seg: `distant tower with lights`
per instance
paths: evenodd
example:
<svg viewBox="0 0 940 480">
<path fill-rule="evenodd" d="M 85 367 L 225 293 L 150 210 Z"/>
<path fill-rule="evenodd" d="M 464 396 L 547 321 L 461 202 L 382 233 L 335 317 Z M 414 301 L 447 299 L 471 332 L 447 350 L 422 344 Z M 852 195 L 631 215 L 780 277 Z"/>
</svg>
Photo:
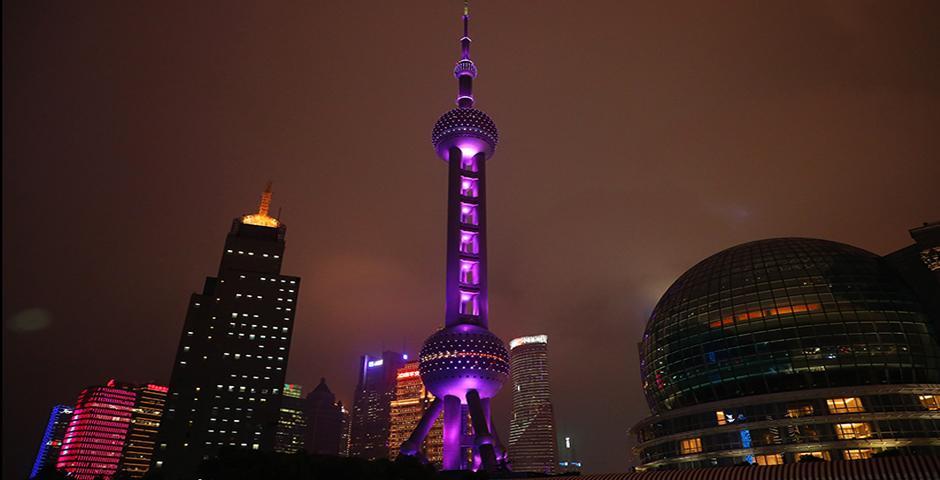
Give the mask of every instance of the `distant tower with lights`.
<svg viewBox="0 0 940 480">
<path fill-rule="evenodd" d="M 372 460 L 390 457 L 389 436 L 391 403 L 395 398 L 396 376 L 397 370 L 403 366 L 408 359 L 407 355 L 395 352 L 386 351 L 379 357 L 363 355 L 360 360 L 359 379 L 352 404 L 349 455 Z"/>
<path fill-rule="evenodd" d="M 534 335 L 516 338 L 510 341 L 512 400 L 512 409 L 508 445 L 508 454 L 513 470 L 537 472 L 549 474 L 555 473 L 558 465 L 558 456 L 553 407 L 549 380 L 548 347 L 548 335 Z"/>
<path fill-rule="evenodd" d="M 272 194 L 270 184 L 262 195 L 258 212 L 235 218 L 226 240 L 217 277 L 207 277 L 202 292 L 191 296 L 172 372 L 165 412 L 160 429 L 154 464 L 168 480 L 192 476 L 202 461 L 213 456 L 222 446 L 267 451 L 274 450 L 277 425 L 301 278 L 280 275 L 285 247 L 286 226 L 269 213 Z"/>
<path fill-rule="evenodd" d="M 458 82 L 457 108 L 443 114 L 432 129 L 432 142 L 438 156 L 448 163 L 448 187 L 446 269 L 446 303 L 445 326 L 426 340 L 420 355 L 420 374 L 425 385 L 435 398 L 410 437 L 400 446 L 403 455 L 418 455 L 422 443 L 443 409 L 444 415 L 442 464 L 445 470 L 478 469 L 497 470 L 506 457 L 493 429 L 490 412 L 490 400 L 501 388 L 509 373 L 509 355 L 504 343 L 488 329 L 486 258 L 485 171 L 487 162 L 493 155 L 499 137 L 495 124 L 484 112 L 474 108 L 472 85 L 478 71 L 470 57 L 469 8 L 465 6 L 463 18 L 463 35 L 460 40 L 462 54 L 455 67 L 454 74 Z M 472 425 L 472 435 L 467 435 L 466 426 L 468 414 Z M 472 462 L 466 461 L 472 449 Z"/>
</svg>

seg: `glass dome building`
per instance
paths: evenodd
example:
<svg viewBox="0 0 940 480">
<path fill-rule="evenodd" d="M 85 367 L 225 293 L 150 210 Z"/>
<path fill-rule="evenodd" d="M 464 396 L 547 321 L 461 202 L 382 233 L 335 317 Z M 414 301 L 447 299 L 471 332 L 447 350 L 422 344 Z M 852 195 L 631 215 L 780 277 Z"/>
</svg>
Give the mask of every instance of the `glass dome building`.
<svg viewBox="0 0 940 480">
<path fill-rule="evenodd" d="M 708 467 L 751 463 L 766 465 L 806 461 L 808 457 L 825 460 L 865 459 L 883 450 L 940 453 L 940 355 L 934 319 L 910 288 L 875 254 L 847 245 L 818 239 L 782 238 L 745 243 L 715 254 L 691 268 L 668 289 L 654 309 L 639 347 L 642 383 L 652 415 L 633 427 L 640 469 Z"/>
</svg>

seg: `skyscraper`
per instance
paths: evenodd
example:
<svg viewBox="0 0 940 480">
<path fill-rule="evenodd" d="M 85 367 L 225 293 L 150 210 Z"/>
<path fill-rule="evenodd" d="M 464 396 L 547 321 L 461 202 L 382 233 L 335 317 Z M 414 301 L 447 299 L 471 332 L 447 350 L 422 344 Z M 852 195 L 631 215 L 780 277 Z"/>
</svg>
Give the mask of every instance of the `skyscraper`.
<svg viewBox="0 0 940 480">
<path fill-rule="evenodd" d="M 354 396 L 351 415 L 350 440 L 350 455 L 368 459 L 388 458 L 389 454 L 389 434 L 391 402 L 395 397 L 396 372 L 404 363 L 408 356 L 399 353 L 387 351 L 380 357 L 361 356 L 359 380 Z"/>
<path fill-rule="evenodd" d="M 54 469 L 56 465 L 68 425 L 73 415 L 73 407 L 65 405 L 56 405 L 52 410 L 32 469 L 29 478 L 34 478 L 42 471 L 50 468 Z"/>
<path fill-rule="evenodd" d="M 548 335 L 535 335 L 516 338 L 510 341 L 510 370 L 512 389 L 512 412 L 508 445 L 510 462 L 514 471 L 527 471 L 551 474 L 555 472 L 558 460 L 553 408 L 549 380 L 548 353 Z"/>
<path fill-rule="evenodd" d="M 168 387 L 150 383 L 142 385 L 124 386 L 136 393 L 136 402 L 132 412 L 131 421 L 122 458 L 120 471 L 132 478 L 141 478 L 149 471 L 156 443 L 159 428 L 164 409 Z"/>
<path fill-rule="evenodd" d="M 443 114 L 432 129 L 432 143 L 438 156 L 448 164 L 447 241 L 446 255 L 445 326 L 426 340 L 420 354 L 420 375 L 427 389 L 436 396 L 409 439 L 401 445 L 401 454 L 416 455 L 442 409 L 444 413 L 442 465 L 445 470 L 475 469 L 496 470 L 505 456 L 494 433 L 490 412 L 490 400 L 501 388 L 509 373 L 508 351 L 502 341 L 488 330 L 485 177 L 486 164 L 493 155 L 498 139 L 495 123 L 483 112 L 474 108 L 472 84 L 479 71 L 470 58 L 469 9 L 465 5 L 463 19 L 463 35 L 460 40 L 462 54 L 453 72 L 458 82 L 457 108 Z M 473 435 L 466 435 L 465 428 L 468 412 L 472 423 Z M 468 449 L 473 452 L 471 465 L 466 461 Z"/>
<path fill-rule="evenodd" d="M 90 386 L 82 391 L 77 399 L 73 414 L 65 433 L 56 468 L 79 480 L 92 480 L 99 476 L 110 480 L 118 471 L 136 403 L 137 394 L 131 390 L 119 386 L 112 380 L 105 385 Z"/>
<path fill-rule="evenodd" d="M 307 425 L 305 437 L 305 448 L 308 453 L 314 454 L 331 455 L 348 454 L 348 436 L 344 435 L 347 429 L 348 415 L 341 402 L 337 402 L 335 396 L 325 382 L 325 378 L 321 378 L 320 382 L 307 397 L 304 403 L 304 408 Z"/>
<path fill-rule="evenodd" d="M 302 385 L 296 384 L 284 384 L 275 436 L 274 451 L 281 453 L 296 453 L 304 448 L 304 438 L 306 431 L 306 420 L 304 410 L 304 403 L 301 398 L 302 392 Z"/>
<path fill-rule="evenodd" d="M 420 377 L 418 361 L 410 361 L 397 371 L 395 399 L 391 403 L 391 416 L 389 442 L 391 446 L 401 445 L 410 435 L 435 397 L 426 389 Z M 433 426 L 422 446 L 422 453 L 429 463 L 440 465 L 442 458 L 443 436 L 443 428 L 442 419 L 440 415 L 434 422 Z M 391 458 L 397 457 L 398 449 L 392 447 Z"/>
<path fill-rule="evenodd" d="M 154 465 L 163 469 L 165 477 L 172 480 L 194 472 L 203 460 L 215 454 L 219 447 L 228 446 L 270 451 L 273 447 L 300 283 L 300 278 L 280 275 L 285 247 L 286 226 L 269 214 L 271 195 L 270 185 L 263 194 L 258 212 L 235 218 L 226 239 L 217 276 L 207 278 L 202 292 L 191 296 L 172 373 L 165 414 L 161 427 Z"/>
</svg>

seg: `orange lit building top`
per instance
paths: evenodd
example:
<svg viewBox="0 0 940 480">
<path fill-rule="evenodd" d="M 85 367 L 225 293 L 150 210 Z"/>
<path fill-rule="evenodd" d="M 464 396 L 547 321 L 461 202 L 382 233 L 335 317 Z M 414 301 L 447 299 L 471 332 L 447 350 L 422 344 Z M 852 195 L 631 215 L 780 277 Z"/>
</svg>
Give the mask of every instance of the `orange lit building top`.
<svg viewBox="0 0 940 480">
<path fill-rule="evenodd" d="M 275 218 L 268 215 L 272 196 L 271 185 L 270 181 L 262 195 L 259 207 L 258 213 L 245 215 L 241 219 L 242 223 L 252 225 L 275 228 L 279 226 L 280 222 Z"/>
</svg>

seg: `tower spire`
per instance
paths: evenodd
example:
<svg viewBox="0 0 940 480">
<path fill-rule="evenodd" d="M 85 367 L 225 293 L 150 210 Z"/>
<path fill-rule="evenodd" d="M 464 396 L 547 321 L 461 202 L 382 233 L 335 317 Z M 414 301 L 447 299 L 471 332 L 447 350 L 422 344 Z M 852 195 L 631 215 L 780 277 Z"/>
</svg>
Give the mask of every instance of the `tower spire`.
<svg viewBox="0 0 940 480">
<path fill-rule="evenodd" d="M 461 48 L 461 58 L 457 63 L 454 70 L 454 74 L 458 81 L 458 88 L 457 105 L 461 108 L 472 108 L 474 101 L 472 90 L 472 81 L 477 75 L 477 70 L 474 64 L 470 58 L 470 48 L 471 40 L 469 34 L 469 1 L 465 0 L 464 4 L 463 25 L 463 35 L 460 40 Z"/>
<path fill-rule="evenodd" d="M 267 216 L 269 212 L 272 195 L 272 182 L 269 180 L 261 197 L 258 214 L 262 216 Z"/>
<path fill-rule="evenodd" d="M 257 213 L 245 215 L 240 219 L 243 224 L 247 224 L 268 227 L 278 227 L 280 223 L 277 218 L 271 217 L 269 214 L 272 195 L 272 182 L 268 181 L 265 189 L 262 194 Z"/>
</svg>

